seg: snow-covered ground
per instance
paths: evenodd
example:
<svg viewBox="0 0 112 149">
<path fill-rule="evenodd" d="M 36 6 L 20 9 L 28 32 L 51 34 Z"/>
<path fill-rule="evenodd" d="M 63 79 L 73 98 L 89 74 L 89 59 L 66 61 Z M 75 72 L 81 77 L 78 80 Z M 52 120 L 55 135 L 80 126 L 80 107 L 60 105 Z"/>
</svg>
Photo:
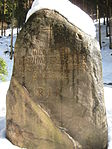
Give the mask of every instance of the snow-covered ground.
<svg viewBox="0 0 112 149">
<path fill-rule="evenodd" d="M 4 58 L 4 59 L 6 62 L 7 63 L 8 75 L 5 82 L 0 82 L 0 149 L 20 149 L 20 148 L 15 146 L 8 141 L 5 136 L 5 132 L 6 128 L 5 129 L 6 121 L 6 95 L 9 85 L 11 77 L 13 65 L 13 60 L 11 60 L 9 59 L 9 55 L 4 53 L 6 51 L 10 51 L 10 37 L 11 31 L 9 30 L 7 30 L 7 36 L 5 37 L 0 38 L 0 57 Z M 112 82 L 112 50 L 109 49 L 109 40 L 105 35 L 105 28 L 106 26 L 102 24 L 102 50 L 101 48 L 103 67 L 103 78 L 105 86 L 104 85 L 104 90 L 106 109 L 107 113 L 108 129 L 108 134 L 109 138 L 108 142 L 109 144 L 108 149 L 112 149 L 112 105 L 112 86 L 107 84 L 111 84 Z M 33 11 L 31 10 L 28 15 L 30 15 L 38 8 L 34 8 L 34 7 L 36 7 L 33 3 L 32 10 L 33 8 L 35 9 Z M 14 42 L 15 44 L 16 36 L 16 28 L 14 31 Z M 35 3 L 41 2 L 39 0 L 35 0 Z M 70 9 L 72 6 L 69 5 L 69 11 L 68 10 L 67 13 L 71 10 Z M 68 21 L 71 16 L 71 14 L 70 12 L 70 16 L 68 16 L 67 15 Z M 99 22 L 95 22 L 96 28 L 98 23 Z M 77 8 L 76 10 L 77 10 L 75 14 L 79 12 Z M 85 26 L 85 21 L 84 21 L 82 22 Z M 68 2 L 68 0 L 63 0 L 64 3 L 64 1 Z M 89 28 L 86 24 L 86 28 L 88 29 Z M 41 9 L 39 4 L 39 8 L 37 9 Z M 82 16 L 80 14 L 80 16 L 78 19 Z M 53 1 L 48 0 L 51 2 Z M 81 27 L 80 28 L 83 30 Z M 44 0 L 40 0 L 42 1 Z M 51 5 L 53 5 L 52 3 Z M 88 22 L 87 24 L 89 24 Z M 98 35 L 98 31 L 97 34 Z M 98 38 L 98 36 L 96 37 Z M 62 5 L 61 6 L 62 8 Z M 73 8 L 72 9 L 73 11 Z M 84 20 L 84 17 L 83 19 Z"/>
<path fill-rule="evenodd" d="M 102 47 L 101 51 L 102 55 L 103 72 L 103 79 L 105 84 L 112 83 L 112 49 L 109 49 L 109 37 L 106 37 L 106 25 L 103 25 L 103 21 L 105 20 L 101 19 L 101 24 L 102 24 L 101 28 L 101 32 L 102 36 L 101 35 L 102 41 Z M 96 27 L 97 29 L 96 28 L 97 33 L 96 36 L 97 34 L 97 39 L 99 38 L 98 35 L 99 35 L 98 32 L 98 22 L 95 22 Z"/>
<path fill-rule="evenodd" d="M 6 78 L 6 79 L 8 82 L 11 78 L 12 71 L 13 65 L 13 60 L 10 60 L 9 57 L 10 48 L 11 42 L 11 29 L 7 29 L 6 34 L 7 35 L 1 38 L 0 39 L 0 57 L 4 59 L 5 59 L 6 63 L 7 63 L 7 67 L 8 75 Z M 17 33 L 17 29 L 14 29 L 13 33 L 14 31 L 13 42 L 13 46 L 14 48 L 14 44 L 16 39 Z M 6 52 L 7 51 L 6 55 L 4 52 Z"/>
<path fill-rule="evenodd" d="M 107 117 L 108 127 L 108 149 L 112 149 L 112 49 L 109 49 L 109 37 L 106 37 L 106 25 L 103 25 L 103 21 L 105 20 L 101 19 L 101 30 L 102 46 L 101 52 L 102 56 L 102 60 L 103 74 L 104 90 L 104 96 L 106 108 Z M 97 38 L 96 36 L 97 40 L 99 38 L 98 33 L 98 22 L 95 22 L 96 28 L 97 34 L 96 32 Z"/>
<path fill-rule="evenodd" d="M 5 136 L 7 135 L 5 135 L 6 129 L 6 94 L 9 86 L 12 73 L 13 65 L 13 60 L 10 60 L 9 53 L 4 53 L 5 51 L 9 51 L 10 53 L 10 46 L 11 38 L 10 33 L 11 35 L 11 29 L 8 29 L 6 32 L 6 36 L 1 38 L 0 39 L 0 57 L 4 59 L 7 65 L 8 76 L 6 77 L 6 81 L 4 82 L 0 81 L 0 149 L 20 149 L 20 148 L 14 145 L 8 140 L 7 140 Z M 13 39 L 15 44 L 16 36 L 16 32 L 17 32 L 15 28 L 14 31 L 14 37 Z"/>
</svg>

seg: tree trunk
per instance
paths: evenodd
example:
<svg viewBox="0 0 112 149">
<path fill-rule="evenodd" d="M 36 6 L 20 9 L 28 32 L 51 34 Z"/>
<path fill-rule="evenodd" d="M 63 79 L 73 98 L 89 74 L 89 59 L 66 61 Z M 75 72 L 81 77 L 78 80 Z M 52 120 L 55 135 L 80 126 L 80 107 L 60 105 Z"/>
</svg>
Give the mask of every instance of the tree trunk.
<svg viewBox="0 0 112 149">
<path fill-rule="evenodd" d="M 10 59 L 12 59 L 13 55 L 13 26 L 12 24 L 11 31 L 11 50 L 10 55 Z"/>
<path fill-rule="evenodd" d="M 109 18 L 107 16 L 106 23 L 107 21 L 106 26 L 106 37 L 109 37 Z"/>
<path fill-rule="evenodd" d="M 110 1 L 106 0 L 106 18 L 107 16 L 106 23 L 106 37 L 109 37 L 109 2 Z"/>
<path fill-rule="evenodd" d="M 4 0 L 2 0 L 2 18 L 1 31 L 1 36 L 3 36 L 4 30 Z"/>
<path fill-rule="evenodd" d="M 105 13 L 104 16 L 104 25 L 106 25 L 105 17 Z"/>
<path fill-rule="evenodd" d="M 108 6 L 109 20 L 109 48 L 112 49 L 112 19 L 111 6 L 111 0 L 108 0 Z"/>
<path fill-rule="evenodd" d="M 109 24 L 109 48 L 112 49 L 112 17 L 110 17 Z M 110 7 L 110 9 L 111 9 L 111 8 Z M 111 15 L 111 14 L 110 13 L 110 15 Z"/>
<path fill-rule="evenodd" d="M 12 15 L 12 19 L 11 32 L 11 45 L 10 58 L 11 60 L 13 57 L 13 33 L 14 21 L 14 0 L 12 0 L 13 2 L 13 8 L 12 12 L 13 10 Z"/>
<path fill-rule="evenodd" d="M 102 48 L 101 37 L 101 26 L 100 19 L 100 15 L 99 17 L 99 40 L 100 48 Z"/>
<path fill-rule="evenodd" d="M 98 5 L 97 3 L 96 10 L 96 18 L 98 21 L 99 17 L 99 10 Z"/>
<path fill-rule="evenodd" d="M 84 0 L 83 1 L 83 11 L 85 8 Z"/>
</svg>

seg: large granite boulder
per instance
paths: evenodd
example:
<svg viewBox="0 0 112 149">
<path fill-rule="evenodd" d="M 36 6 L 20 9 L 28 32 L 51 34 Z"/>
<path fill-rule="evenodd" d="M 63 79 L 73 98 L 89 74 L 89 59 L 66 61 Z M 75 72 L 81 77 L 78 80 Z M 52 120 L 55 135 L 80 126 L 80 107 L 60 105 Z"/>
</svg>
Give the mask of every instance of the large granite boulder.
<svg viewBox="0 0 112 149">
<path fill-rule="evenodd" d="M 30 149 L 106 149 L 107 143 L 107 125 L 103 93 L 102 72 L 100 50 L 97 41 L 84 33 L 75 26 L 69 23 L 66 18 L 65 18 L 55 11 L 44 9 L 38 11 L 31 16 L 21 31 L 16 41 L 15 50 L 13 74 L 7 96 L 7 117 L 6 134 L 8 139 L 16 145 Z"/>
</svg>

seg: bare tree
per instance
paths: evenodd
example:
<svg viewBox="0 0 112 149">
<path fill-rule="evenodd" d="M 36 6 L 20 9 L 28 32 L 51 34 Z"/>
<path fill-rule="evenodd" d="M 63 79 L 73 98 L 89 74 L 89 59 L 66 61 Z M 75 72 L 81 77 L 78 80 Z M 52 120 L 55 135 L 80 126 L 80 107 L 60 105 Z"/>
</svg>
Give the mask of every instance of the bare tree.
<svg viewBox="0 0 112 149">
<path fill-rule="evenodd" d="M 12 17 L 11 30 L 11 48 L 10 55 L 10 59 L 12 59 L 13 55 L 13 33 L 14 21 L 14 0 L 12 0 L 13 6 L 12 13 Z"/>
<path fill-rule="evenodd" d="M 1 30 L 1 34 L 3 37 L 3 33 L 4 31 L 3 32 L 4 28 L 4 0 L 2 0 L 2 19 Z"/>
</svg>

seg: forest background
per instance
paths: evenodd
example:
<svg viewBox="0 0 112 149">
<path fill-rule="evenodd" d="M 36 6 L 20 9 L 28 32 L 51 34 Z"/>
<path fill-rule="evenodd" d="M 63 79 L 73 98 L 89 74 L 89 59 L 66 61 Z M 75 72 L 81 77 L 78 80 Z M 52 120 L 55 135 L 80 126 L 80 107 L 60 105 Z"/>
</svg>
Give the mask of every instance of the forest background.
<svg viewBox="0 0 112 149">
<path fill-rule="evenodd" d="M 17 29 L 17 33 L 18 33 L 20 28 L 24 25 L 25 21 L 26 15 L 32 4 L 33 0 L 0 0 L 0 22 L 1 36 L 5 35 L 5 30 L 8 28 L 12 28 L 12 32 L 13 30 L 13 28 L 16 27 Z M 107 37 L 110 36 L 110 48 L 112 48 L 112 38 L 111 40 L 112 32 L 112 1 L 110 0 L 69 0 L 73 3 L 78 6 L 92 17 L 92 19 L 99 19 L 99 39 L 100 47 L 102 47 L 101 40 L 101 31 L 100 18 L 104 18 L 104 24 L 106 24 L 106 35 Z"/>
</svg>

